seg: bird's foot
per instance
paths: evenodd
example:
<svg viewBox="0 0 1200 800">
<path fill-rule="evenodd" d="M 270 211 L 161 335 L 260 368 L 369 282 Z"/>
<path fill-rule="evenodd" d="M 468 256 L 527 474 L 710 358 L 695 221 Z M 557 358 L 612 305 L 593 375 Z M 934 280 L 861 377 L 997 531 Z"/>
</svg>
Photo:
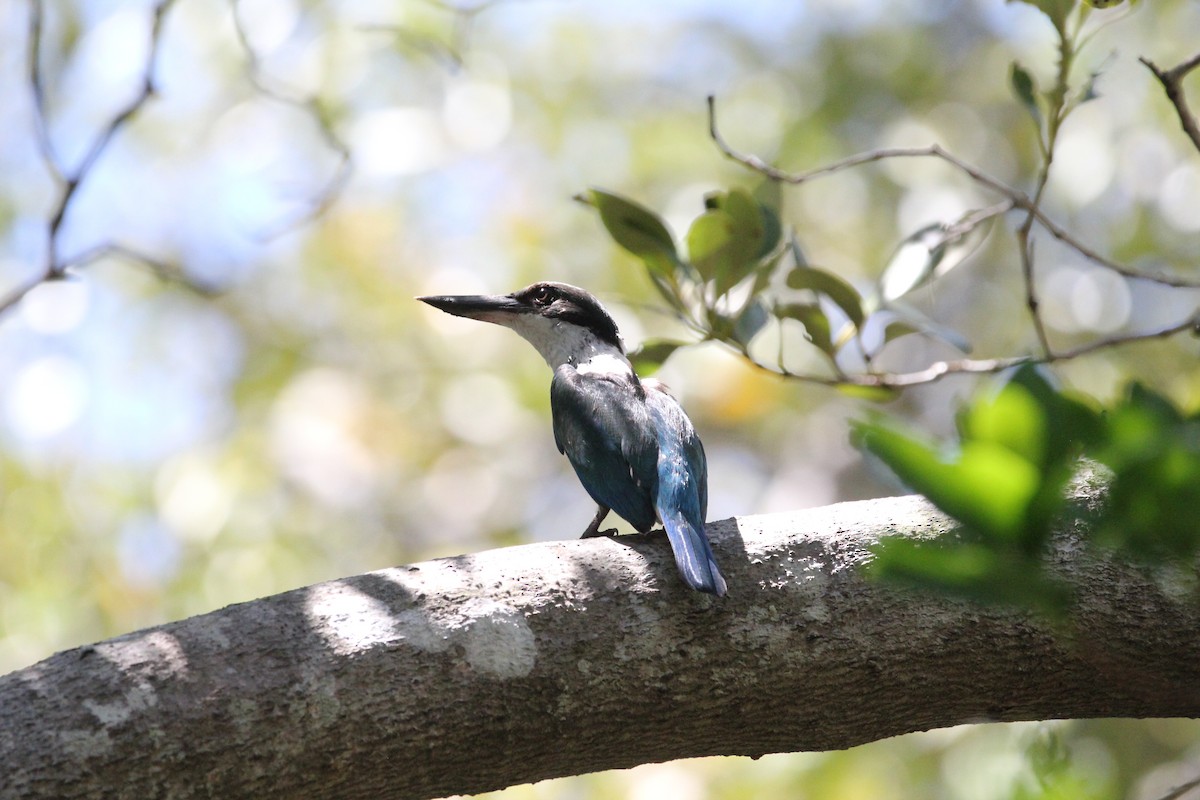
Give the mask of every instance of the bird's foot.
<svg viewBox="0 0 1200 800">
<path fill-rule="evenodd" d="M 580 539 L 599 538 L 609 538 L 617 536 L 618 532 L 616 528 L 611 528 L 603 531 L 596 529 L 590 528 L 581 535 Z"/>
</svg>

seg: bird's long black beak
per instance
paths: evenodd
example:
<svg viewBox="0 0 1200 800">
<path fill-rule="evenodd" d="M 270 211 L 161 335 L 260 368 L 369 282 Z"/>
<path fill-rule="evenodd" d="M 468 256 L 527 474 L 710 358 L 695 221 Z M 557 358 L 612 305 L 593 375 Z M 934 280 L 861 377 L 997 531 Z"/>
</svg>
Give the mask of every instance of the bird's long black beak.
<svg viewBox="0 0 1200 800">
<path fill-rule="evenodd" d="M 415 298 L 447 313 L 461 317 L 502 324 L 514 315 L 530 311 L 529 307 L 515 299 L 510 295 L 449 295 L 445 296 L 426 296 Z"/>
</svg>

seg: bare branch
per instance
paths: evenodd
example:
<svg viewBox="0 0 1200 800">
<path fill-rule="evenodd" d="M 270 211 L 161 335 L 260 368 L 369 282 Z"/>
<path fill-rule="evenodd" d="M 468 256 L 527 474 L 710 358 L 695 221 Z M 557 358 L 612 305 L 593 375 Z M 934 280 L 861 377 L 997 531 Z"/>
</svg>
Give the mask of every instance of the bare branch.
<svg viewBox="0 0 1200 800">
<path fill-rule="evenodd" d="M 88 249 L 66 262 L 65 267 L 69 270 L 81 268 L 105 258 L 115 258 L 146 269 L 160 279 L 182 286 L 204 296 L 215 296 L 221 293 L 220 287 L 200 281 L 184 272 L 181 266 L 173 262 L 152 256 L 136 249 L 119 243 L 107 242 Z"/>
<path fill-rule="evenodd" d="M 39 143 L 48 166 L 60 184 L 59 196 L 50 213 L 47 234 L 48 251 L 45 268 L 45 278 L 60 277 L 66 266 L 59 255 L 58 240 L 61 227 L 77 191 L 114 137 L 151 98 L 155 91 L 153 79 L 159 50 L 163 21 L 167 12 L 176 0 L 162 0 L 154 9 L 150 34 L 149 51 L 140 80 L 140 86 L 134 96 L 114 114 L 93 140 L 78 165 L 73 169 L 68 168 L 57 158 L 48 131 L 45 91 L 40 63 L 42 27 L 42 0 L 31 0 L 29 79 L 35 99 L 35 116 Z"/>
<path fill-rule="evenodd" d="M 26 295 L 43 282 L 63 278 L 68 267 L 85 265 L 105 254 L 119 254 L 131 260 L 142 262 L 156 272 L 183 280 L 182 272 L 177 269 L 161 269 L 164 265 L 133 250 L 114 243 L 103 244 L 83 254 L 69 258 L 61 256 L 59 240 L 62 227 L 79 189 L 114 138 L 155 94 L 154 78 L 165 16 L 176 0 L 163 0 L 154 7 L 149 40 L 149 50 L 135 95 L 114 113 L 88 146 L 80 162 L 73 168 L 66 166 L 56 152 L 49 130 L 45 80 L 41 64 L 42 56 L 44 9 L 42 0 L 30 0 L 30 10 L 27 75 L 33 99 L 35 136 L 45 165 L 58 187 L 58 195 L 48 214 L 46 229 L 47 252 L 41 271 L 0 297 L 0 314 L 14 306 Z"/>
<path fill-rule="evenodd" d="M 1192 790 L 1200 787 L 1200 778 L 1197 778 L 1174 788 L 1157 800 L 1179 800 L 1186 794 Z"/>
<path fill-rule="evenodd" d="M 1044 214 L 1037 203 L 1048 179 L 1049 159 L 1040 174 L 1037 193 L 1032 197 L 960 159 L 936 144 L 920 148 L 884 148 L 863 152 L 809 171 L 794 173 L 782 170 L 753 155 L 741 153 L 730 146 L 721 135 L 716 120 L 715 96 L 707 97 L 710 136 L 720 152 L 728 158 L 774 181 L 795 185 L 869 163 L 896 158 L 936 158 L 951 166 L 978 184 L 1006 198 L 1004 202 L 989 207 L 969 216 L 973 225 L 978 215 L 986 218 L 1017 209 L 1026 213 L 1023 223 L 1016 231 L 1028 306 L 1040 346 L 1040 354 L 984 359 L 967 359 L 937 362 L 921 370 L 904 373 L 874 373 L 828 376 L 797 373 L 760 364 L 746 356 L 757 368 L 781 376 L 827 386 L 860 386 L 886 388 L 900 388 L 933 382 L 949 375 L 995 373 L 1023 363 L 1054 363 L 1073 359 L 1129 343 L 1169 337 L 1200 325 L 1200 314 L 1152 331 L 1101 339 L 1071 350 L 1057 352 L 1051 348 L 1038 308 L 1033 276 L 1033 241 L 1030 235 L 1035 222 L 1051 235 L 1074 249 L 1089 260 L 1126 278 L 1145 280 L 1176 288 L 1200 288 L 1200 282 L 1175 276 L 1142 273 L 1113 261 L 1091 249 Z"/>
<path fill-rule="evenodd" d="M 43 273 L 39 273 L 34 276 L 20 283 L 3 295 L 0 295 L 0 314 L 19 303 L 28 293 L 47 281 L 57 279 L 53 276 Z"/>
<path fill-rule="evenodd" d="M 1167 98 L 1175 108 L 1183 129 L 1193 144 L 1196 150 L 1200 152 L 1200 125 L 1188 106 L 1185 92 L 1182 87 L 1182 81 L 1192 70 L 1200 66 L 1200 52 L 1190 59 L 1169 70 L 1163 70 L 1145 57 L 1138 58 L 1156 77 L 1162 85 Z"/>
<path fill-rule="evenodd" d="M 34 121 L 36 141 L 44 162 L 56 183 L 62 184 L 66 181 L 50 136 L 47 123 L 48 115 L 44 81 L 41 68 L 41 52 L 43 36 L 43 27 L 44 9 L 42 0 L 31 0 L 30 7 L 27 73 L 34 104 Z"/>
<path fill-rule="evenodd" d="M 270 86 L 263 73 L 260 58 L 252 46 L 240 14 L 240 0 L 231 0 L 231 10 L 236 34 L 246 58 L 248 79 L 259 93 L 280 103 L 295 107 L 306 113 L 316 126 L 325 144 L 337 156 L 337 165 L 332 176 L 327 180 L 323 188 L 309 201 L 307 210 L 279 221 L 260 233 L 263 239 L 270 239 L 294 229 L 324 214 L 337 200 L 352 175 L 353 163 L 349 147 L 340 137 L 334 128 L 331 116 L 316 96 L 299 96 L 291 91 Z"/>
<path fill-rule="evenodd" d="M 835 388 L 853 386 L 886 389 L 899 389 L 936 382 L 947 376 L 969 374 L 993 374 L 1023 364 L 1047 364 L 1071 361 L 1097 352 L 1130 344 L 1168 338 L 1184 332 L 1200 330 L 1200 312 L 1188 318 L 1157 329 L 1096 340 L 1071 350 L 1062 350 L 1040 356 L 1026 355 L 985 359 L 964 359 L 935 362 L 920 370 L 900 373 L 890 372 L 849 374 L 839 372 L 836 377 L 793 372 L 786 369 L 776 369 L 754 360 L 741 350 L 751 365 L 762 371 L 782 377 Z"/>
<path fill-rule="evenodd" d="M 795 185 L 865 164 L 895 158 L 936 158 L 950 165 L 980 185 L 1008 199 L 1014 208 L 1032 213 L 1039 224 L 1058 240 L 1071 247 L 1093 263 L 1131 279 L 1145 280 L 1171 287 L 1186 288 L 1200 288 L 1200 280 L 1159 273 L 1143 273 L 1108 259 L 1086 246 L 1045 214 L 1030 196 L 958 158 L 937 144 L 916 148 L 882 148 L 863 152 L 812 170 L 796 173 L 785 171 L 767 163 L 755 155 L 744 154 L 734 149 L 724 140 L 717 127 L 714 95 L 708 97 L 710 136 L 721 153 L 728 158 L 774 181 Z"/>
</svg>

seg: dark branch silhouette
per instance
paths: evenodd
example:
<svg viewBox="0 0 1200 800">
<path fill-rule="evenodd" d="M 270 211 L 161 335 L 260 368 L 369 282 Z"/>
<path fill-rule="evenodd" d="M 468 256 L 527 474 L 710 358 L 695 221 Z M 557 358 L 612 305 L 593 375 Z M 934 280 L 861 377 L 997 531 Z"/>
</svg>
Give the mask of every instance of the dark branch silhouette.
<svg viewBox="0 0 1200 800">
<path fill-rule="evenodd" d="M 44 163 L 59 190 L 49 213 L 46 228 L 46 255 L 44 263 L 35 275 L 0 297 L 0 314 L 15 305 L 27 294 L 43 282 L 65 278 L 68 268 L 87 265 L 108 251 L 119 251 L 133 261 L 149 267 L 158 274 L 178 280 L 182 274 L 180 270 L 122 245 L 108 243 L 80 255 L 64 257 L 60 250 L 60 232 L 78 191 L 114 138 L 155 95 L 154 74 L 159 53 L 164 19 L 175 0 L 164 0 L 154 7 L 149 37 L 149 50 L 135 95 L 116 111 L 94 136 L 78 164 L 72 167 L 64 163 L 55 148 L 49 132 L 48 107 L 42 61 L 44 9 L 43 0 L 30 0 L 28 39 L 27 77 L 34 102 L 34 123 L 36 140 Z"/>
<path fill-rule="evenodd" d="M 1182 84 L 1183 79 L 1193 70 L 1200 65 L 1200 52 L 1190 59 L 1173 68 L 1166 70 L 1161 69 L 1145 57 L 1139 59 L 1155 76 L 1161 83 L 1167 98 L 1175 108 L 1182 127 L 1197 151 L 1200 152 L 1200 126 L 1190 110 Z"/>
<path fill-rule="evenodd" d="M 44 40 L 44 0 L 29 0 L 27 78 L 34 105 L 34 133 L 44 166 L 56 184 L 57 194 L 47 214 L 45 261 L 34 274 L 0 295 L 0 314 L 13 307 L 41 283 L 66 278 L 71 270 L 83 268 L 100 259 L 112 256 L 147 269 L 160 277 L 203 294 L 216 294 L 219 288 L 197 280 L 176 264 L 117 241 L 104 241 L 76 254 L 63 254 L 60 242 L 63 227 L 80 191 L 117 136 L 157 96 L 156 75 L 165 22 L 177 0 L 162 0 L 152 8 L 148 52 L 133 96 L 113 113 L 89 142 L 82 158 L 74 166 L 66 164 L 58 153 L 49 132 L 50 114 L 42 52 Z M 235 0 L 232 4 L 236 31 L 247 60 L 249 80 L 257 92 L 276 101 L 298 107 L 314 122 L 324 143 L 337 158 L 337 164 L 326 184 L 309 202 L 306 211 L 281 221 L 260 234 L 269 239 L 323 214 L 337 199 L 353 171 L 349 149 L 334 130 L 331 116 L 315 98 L 297 98 L 268 85 L 260 74 L 258 59 L 243 31 Z"/>
</svg>

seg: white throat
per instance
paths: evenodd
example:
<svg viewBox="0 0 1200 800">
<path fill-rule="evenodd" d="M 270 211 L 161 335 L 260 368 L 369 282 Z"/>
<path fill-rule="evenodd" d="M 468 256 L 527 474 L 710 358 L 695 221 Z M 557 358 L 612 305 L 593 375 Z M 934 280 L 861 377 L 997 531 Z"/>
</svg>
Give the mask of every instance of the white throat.
<svg viewBox="0 0 1200 800">
<path fill-rule="evenodd" d="M 508 325 L 534 346 L 553 370 L 564 364 L 570 364 L 582 373 L 621 375 L 633 375 L 632 365 L 620 349 L 595 337 L 589 330 L 567 322 L 547 318 L 532 314 L 524 314 L 512 318 Z"/>
</svg>

